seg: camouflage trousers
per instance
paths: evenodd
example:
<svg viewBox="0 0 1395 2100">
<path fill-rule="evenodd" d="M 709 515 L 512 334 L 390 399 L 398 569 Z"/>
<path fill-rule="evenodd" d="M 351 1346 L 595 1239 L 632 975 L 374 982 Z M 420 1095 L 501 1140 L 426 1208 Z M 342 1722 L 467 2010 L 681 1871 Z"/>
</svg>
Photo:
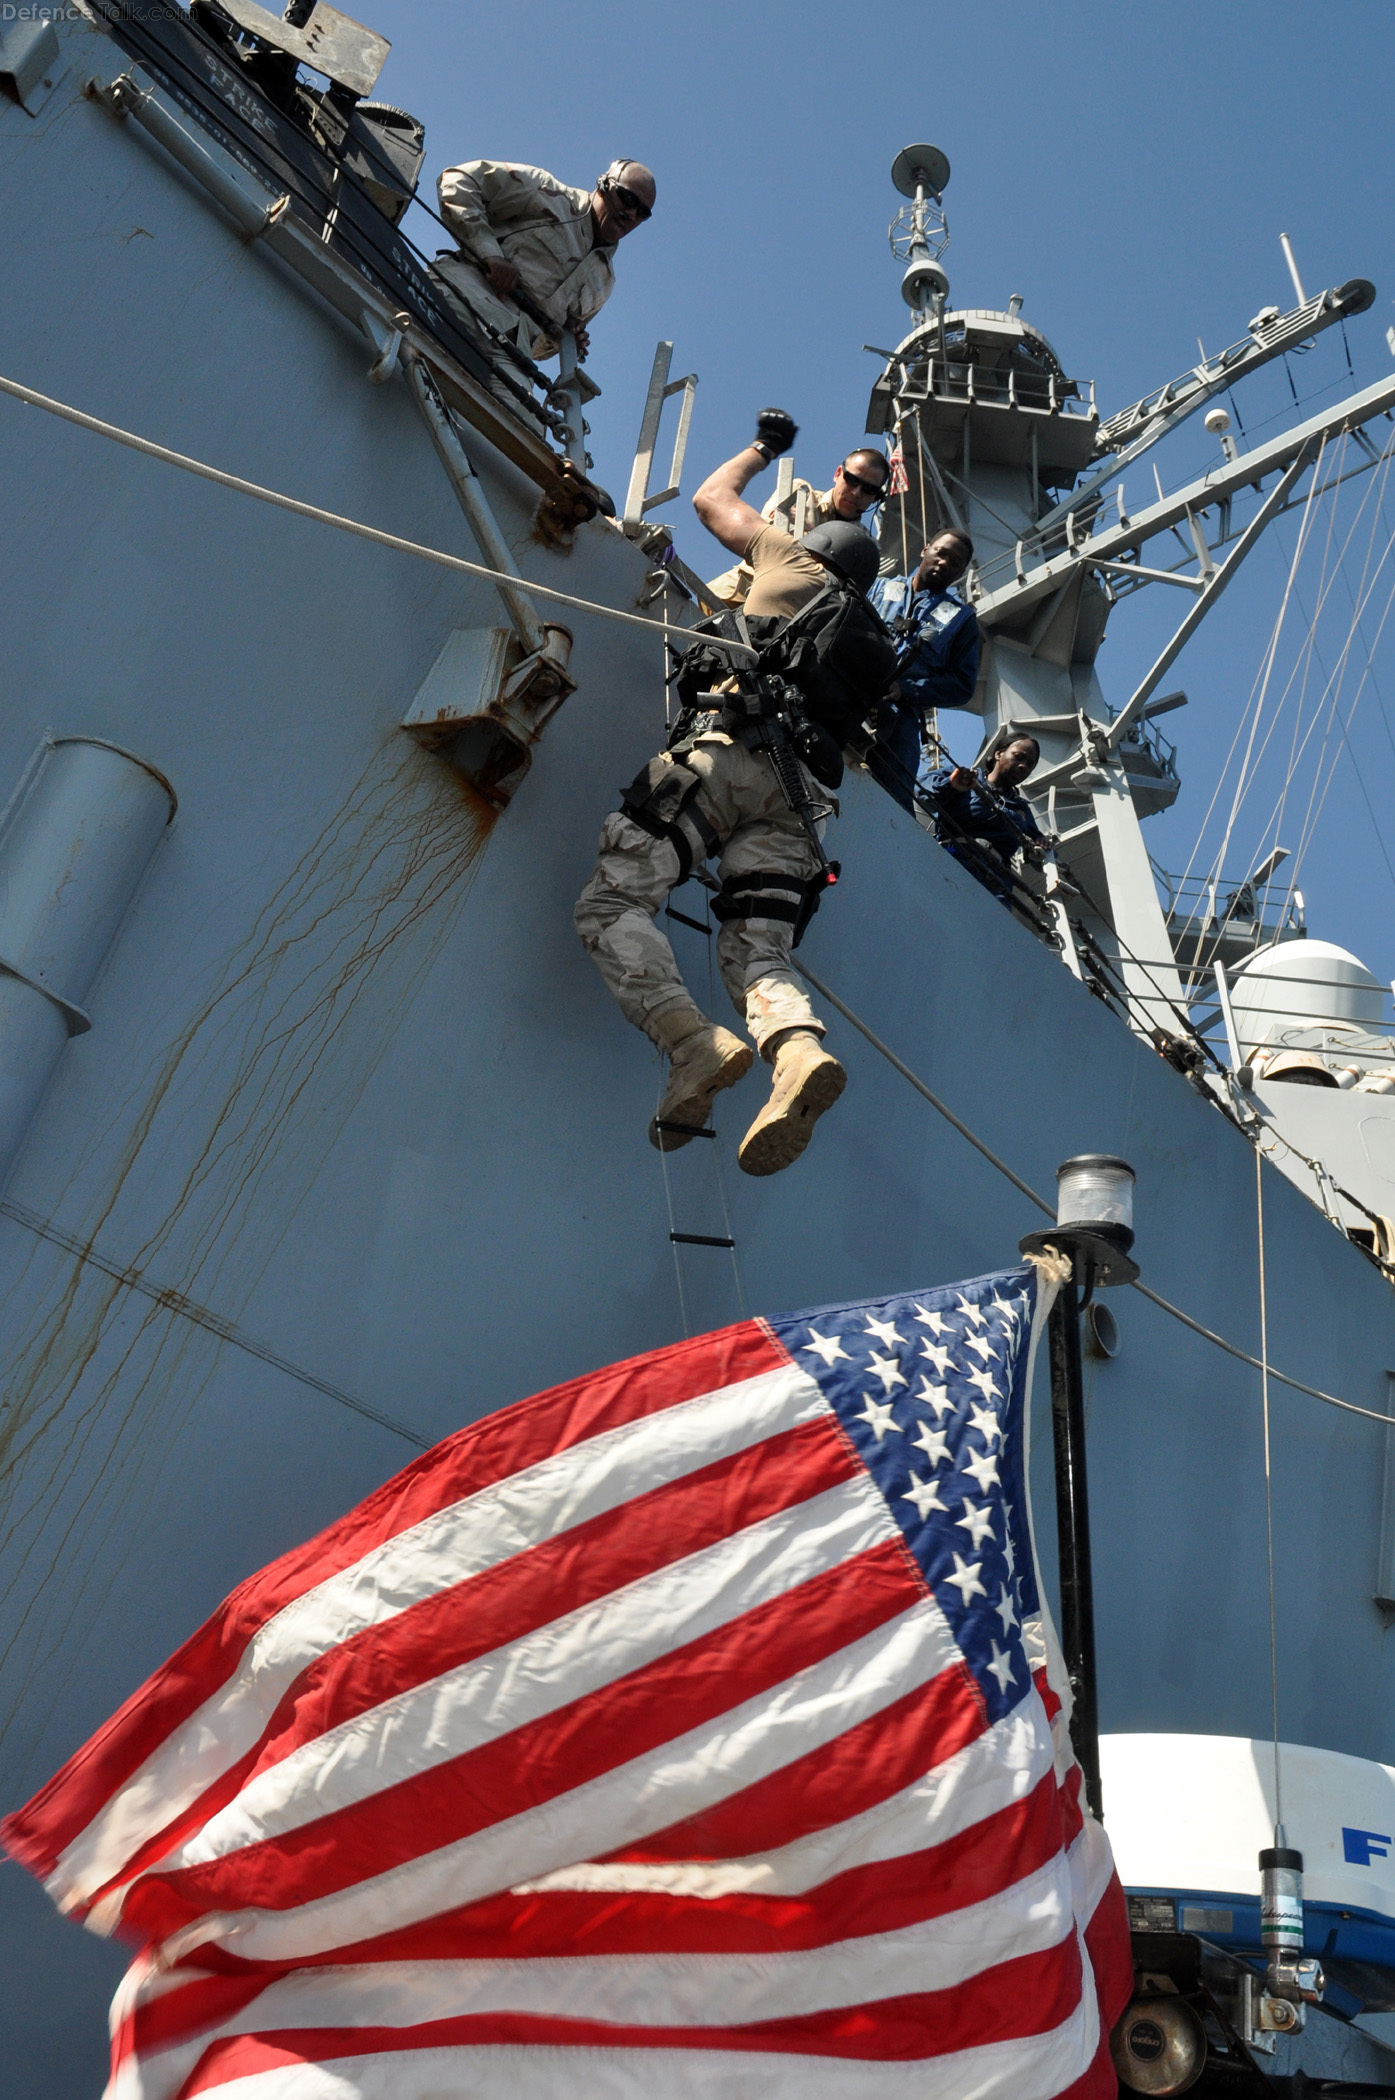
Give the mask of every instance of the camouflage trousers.
<svg viewBox="0 0 1395 2100">
<path fill-rule="evenodd" d="M 697 1005 L 682 977 L 670 943 L 654 918 L 681 874 L 677 846 L 651 834 L 620 811 L 605 820 L 596 864 L 573 914 L 578 933 L 628 1020 L 654 1038 L 653 1018 L 671 1008 Z M 767 758 L 716 732 L 700 738 L 681 760 L 702 782 L 694 804 L 717 837 L 718 873 L 730 889 L 741 877 L 791 878 L 788 891 L 767 893 L 781 901 L 795 900 L 818 867 L 806 830 L 785 803 Z M 825 1034 L 790 959 L 794 927 L 788 919 L 760 917 L 758 892 L 750 915 L 726 919 L 717 936 L 717 961 L 727 992 L 758 1046 L 793 1026 Z M 695 863 L 704 858 L 709 843 L 686 823 Z"/>
</svg>

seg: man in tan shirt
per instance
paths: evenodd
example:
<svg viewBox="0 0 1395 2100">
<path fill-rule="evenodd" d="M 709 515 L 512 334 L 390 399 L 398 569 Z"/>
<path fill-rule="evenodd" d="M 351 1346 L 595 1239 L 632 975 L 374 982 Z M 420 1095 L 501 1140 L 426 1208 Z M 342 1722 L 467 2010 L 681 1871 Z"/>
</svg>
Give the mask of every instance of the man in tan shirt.
<svg viewBox="0 0 1395 2100">
<path fill-rule="evenodd" d="M 820 492 L 803 480 L 795 480 L 787 497 L 772 496 L 760 512 L 764 522 L 796 538 L 822 524 L 836 520 L 860 524 L 885 495 L 891 469 L 885 455 L 872 448 L 860 448 L 848 454 L 836 470 L 831 488 Z M 754 573 L 749 560 L 744 560 L 712 580 L 707 587 L 722 601 L 733 606 L 745 606 Z"/>
<path fill-rule="evenodd" d="M 460 253 L 437 256 L 435 272 L 466 307 L 535 360 L 555 355 L 563 328 L 574 330 L 581 359 L 589 348 L 588 325 L 609 297 L 614 285 L 613 257 L 618 242 L 651 216 L 656 196 L 655 178 L 642 163 L 615 160 L 590 191 L 570 187 L 538 167 L 478 159 L 445 170 L 437 182 L 441 216 L 459 241 Z M 514 295 L 520 292 L 547 317 L 547 329 L 523 311 Z"/>
<path fill-rule="evenodd" d="M 729 717 L 714 710 L 642 770 L 602 829 L 599 857 L 575 909 L 577 931 L 626 1017 L 671 1055 L 669 1082 L 649 1136 L 661 1151 L 678 1149 L 707 1124 L 716 1092 L 739 1081 L 754 1061 L 749 1044 L 708 1018 L 693 1000 L 655 916 L 671 890 L 712 854 L 719 855 L 717 959 L 725 987 L 773 1072 L 771 1095 L 740 1143 L 738 1164 L 754 1176 L 776 1172 L 800 1156 L 818 1118 L 842 1092 L 847 1074 L 822 1045 L 824 1028 L 790 959 L 793 942 L 826 878 L 809 833 L 785 800 L 766 751 L 721 726 Z M 756 441 L 709 476 L 692 500 L 704 525 L 753 572 L 745 610 L 758 641 L 762 619 L 773 629 L 822 598 L 853 623 L 877 569 L 877 545 L 860 527 L 839 519 L 801 542 L 761 518 L 741 492 L 794 439 L 794 424 L 782 411 L 762 411 Z M 841 771 L 841 708 L 850 720 L 875 702 L 895 671 L 895 651 L 879 622 L 868 611 L 861 622 L 872 640 L 849 668 L 832 673 L 823 698 L 835 768 Z"/>
</svg>

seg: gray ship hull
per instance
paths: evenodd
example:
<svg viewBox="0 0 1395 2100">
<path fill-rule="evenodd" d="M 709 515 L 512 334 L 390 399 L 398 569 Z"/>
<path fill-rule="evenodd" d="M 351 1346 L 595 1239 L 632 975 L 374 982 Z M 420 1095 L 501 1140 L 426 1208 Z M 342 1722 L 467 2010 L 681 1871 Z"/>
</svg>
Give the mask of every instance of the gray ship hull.
<svg viewBox="0 0 1395 2100">
<path fill-rule="evenodd" d="M 9 1175 L 0 1222 L 5 1494 L 3 1755 L 6 1807 L 21 1802 L 243 1576 L 330 1520 L 429 1441 L 553 1380 L 752 1313 L 912 1288 L 1006 1265 L 1040 1217 L 836 1014 L 829 1032 L 851 1083 L 803 1162 L 768 1183 L 735 1172 L 734 1141 L 758 1094 L 755 1078 L 721 1107 L 719 1147 L 693 1146 L 663 1166 L 644 1138 L 659 1075 L 651 1048 L 623 1025 L 570 927 L 600 821 L 661 730 L 661 636 L 573 613 L 575 693 L 550 723 L 517 797 L 497 816 L 398 727 L 449 632 L 499 621 L 493 588 L 253 503 L 5 400 L 4 692 L 0 784 L 17 786 L 46 732 L 108 739 L 167 775 L 180 805 L 91 994 L 92 1029 L 68 1044 Z M 190 182 L 76 89 L 119 59 L 100 35 L 63 24 L 65 76 L 38 117 L 0 100 L 5 196 L 0 372 L 252 479 L 471 559 L 477 552 L 404 384 L 368 385 L 366 346 L 228 224 Z M 1144 1280 L 1250 1353 L 1258 1347 L 1254 1155 L 1234 1130 L 865 777 L 848 780 L 836 833 L 846 875 L 800 952 L 1026 1181 L 1049 1195 L 1057 1161 L 1081 1149 L 1119 1151 L 1135 1165 Z M 1106 1731 L 1265 1736 L 1270 1703 L 1259 1377 L 1130 1292 L 1116 1293 L 1122 1350 L 1093 1369 L 1089 1417 L 1102 1718 Z M 1376 1590 L 1386 1432 L 1279 1385 L 1272 1390 L 1282 1731 L 1287 1739 L 1372 1760 L 1390 1755 L 1395 1705 Z M 1390 1285 L 1285 1180 L 1265 1172 L 1270 1356 L 1289 1374 L 1383 1413 L 1395 1334 Z M 94 2092 L 120 1954 L 61 1922 L 16 1867 L 3 1873 L 4 2055 L 34 2100 Z M 532 538 L 533 486 L 484 444 L 475 462 L 525 573 L 628 610 L 645 589 L 643 555 L 604 520 L 582 526 L 565 557 Z M 717 1149 L 736 1249 L 682 1248 L 680 1305 L 671 1229 L 725 1236 Z M 1053 1561 L 1048 1435 L 1036 1439 L 1043 1562 Z M 705 997 L 708 943 L 679 924 L 673 938 Z"/>
</svg>

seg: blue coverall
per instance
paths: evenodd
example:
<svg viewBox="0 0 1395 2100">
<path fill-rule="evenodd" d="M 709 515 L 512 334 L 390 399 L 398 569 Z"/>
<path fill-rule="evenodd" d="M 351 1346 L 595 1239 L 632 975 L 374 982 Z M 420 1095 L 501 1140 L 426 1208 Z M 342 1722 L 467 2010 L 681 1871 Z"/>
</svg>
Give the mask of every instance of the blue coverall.
<svg viewBox="0 0 1395 2100">
<path fill-rule="evenodd" d="M 936 813 L 936 833 L 946 850 L 1005 902 L 1011 894 L 1005 881 L 997 879 L 990 861 L 974 848 L 982 844 L 1007 863 L 1026 840 L 1042 842 L 1042 835 L 1027 799 L 1013 790 L 990 789 L 982 770 L 973 770 L 971 787 L 961 792 L 950 783 L 955 766 L 946 765 L 929 774 L 922 791 Z"/>
<path fill-rule="evenodd" d="M 980 649 L 977 614 L 950 591 L 927 587 L 915 591 L 911 577 L 878 578 L 868 598 L 897 638 L 900 700 L 879 702 L 877 737 L 868 761 L 871 772 L 904 808 L 914 809 L 912 792 L 919 770 L 925 713 L 932 708 L 963 708 L 970 704 L 977 681 Z"/>
</svg>

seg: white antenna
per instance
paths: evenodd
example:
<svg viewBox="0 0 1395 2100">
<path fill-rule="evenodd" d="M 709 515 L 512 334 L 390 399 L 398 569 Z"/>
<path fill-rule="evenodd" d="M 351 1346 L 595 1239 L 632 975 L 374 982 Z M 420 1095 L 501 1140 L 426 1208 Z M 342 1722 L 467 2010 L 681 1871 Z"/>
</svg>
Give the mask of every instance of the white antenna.
<svg viewBox="0 0 1395 2100">
<path fill-rule="evenodd" d="M 901 150 L 892 167 L 892 181 L 901 194 L 913 200 L 909 208 L 903 207 L 888 230 L 893 254 L 908 261 L 902 282 L 902 296 L 920 324 L 931 309 L 942 318 L 950 284 L 940 261 L 949 243 L 949 232 L 941 198 L 950 176 L 950 163 L 941 150 L 929 144 L 916 144 Z"/>
<path fill-rule="evenodd" d="M 1301 280 L 1288 233 L 1283 231 L 1280 236 L 1280 242 L 1290 274 L 1299 306 L 1308 304 L 1308 296 L 1305 291 Z"/>
</svg>

